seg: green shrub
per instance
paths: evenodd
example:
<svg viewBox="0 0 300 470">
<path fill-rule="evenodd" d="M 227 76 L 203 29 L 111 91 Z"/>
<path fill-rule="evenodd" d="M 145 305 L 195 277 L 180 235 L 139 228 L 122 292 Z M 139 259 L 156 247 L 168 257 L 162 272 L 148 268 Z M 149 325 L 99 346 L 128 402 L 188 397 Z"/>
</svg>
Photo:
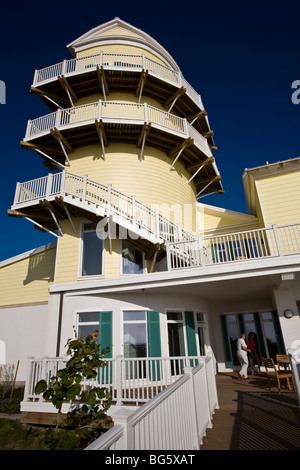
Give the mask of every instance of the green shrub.
<svg viewBox="0 0 300 470">
<path fill-rule="evenodd" d="M 82 449 L 99 436 L 103 431 L 103 426 L 107 419 L 106 413 L 111 404 L 111 397 L 104 388 L 95 387 L 88 390 L 82 390 L 81 383 L 84 379 L 96 379 L 99 368 L 107 365 L 102 358 L 110 349 L 105 349 L 100 352 L 97 340 L 100 332 L 96 331 L 85 339 L 79 338 L 69 339 L 67 343 L 67 355 L 71 356 L 63 369 L 57 371 L 57 375 L 51 378 L 49 386 L 44 379 L 37 383 L 35 389 L 35 394 L 42 394 L 44 399 L 51 400 L 58 412 L 57 416 L 56 427 L 47 429 L 44 433 L 42 441 L 51 449 L 56 450 L 60 449 L 67 450 Z M 63 403 L 72 401 L 80 405 L 68 413 L 66 419 L 62 420 L 61 413 Z"/>
</svg>

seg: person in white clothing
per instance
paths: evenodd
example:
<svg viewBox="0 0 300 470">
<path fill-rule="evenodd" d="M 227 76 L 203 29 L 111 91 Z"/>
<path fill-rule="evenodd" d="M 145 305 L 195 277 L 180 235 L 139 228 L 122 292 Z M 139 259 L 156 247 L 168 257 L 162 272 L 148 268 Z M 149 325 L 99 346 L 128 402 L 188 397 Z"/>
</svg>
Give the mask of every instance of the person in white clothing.
<svg viewBox="0 0 300 470">
<path fill-rule="evenodd" d="M 248 357 L 247 352 L 250 352 L 250 349 L 248 349 L 245 341 L 246 336 L 244 332 L 237 341 L 237 356 L 239 360 L 241 367 L 239 374 L 240 378 L 245 379 L 249 378 L 248 377 L 247 373 L 248 365 Z"/>
</svg>

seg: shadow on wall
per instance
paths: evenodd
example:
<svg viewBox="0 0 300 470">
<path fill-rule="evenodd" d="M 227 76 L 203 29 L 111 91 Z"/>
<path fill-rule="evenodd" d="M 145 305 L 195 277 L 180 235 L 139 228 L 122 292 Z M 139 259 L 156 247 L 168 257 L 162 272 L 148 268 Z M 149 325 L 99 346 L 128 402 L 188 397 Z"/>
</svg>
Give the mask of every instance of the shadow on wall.
<svg viewBox="0 0 300 470">
<path fill-rule="evenodd" d="M 34 255 L 29 258 L 27 275 L 25 280 L 23 282 L 24 285 L 26 285 L 37 280 L 41 281 L 43 280 L 49 283 L 54 281 L 55 259 L 55 255 L 56 249 L 52 249 L 41 253 Z"/>
</svg>

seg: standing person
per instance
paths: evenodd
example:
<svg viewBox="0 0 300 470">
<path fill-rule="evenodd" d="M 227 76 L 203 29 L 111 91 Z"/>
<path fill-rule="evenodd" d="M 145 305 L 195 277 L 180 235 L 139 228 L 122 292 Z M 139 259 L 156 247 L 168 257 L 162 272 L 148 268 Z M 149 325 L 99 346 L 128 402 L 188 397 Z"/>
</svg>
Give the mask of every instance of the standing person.
<svg viewBox="0 0 300 470">
<path fill-rule="evenodd" d="M 255 334 L 254 332 L 250 332 L 248 336 L 247 347 L 250 351 L 250 366 L 252 373 L 252 375 L 256 375 L 254 367 L 256 361 L 258 368 L 258 373 L 261 374 L 260 368 L 261 364 L 260 359 L 257 353 L 256 346 L 255 338 Z"/>
<path fill-rule="evenodd" d="M 240 378 L 245 379 L 249 378 L 248 377 L 247 373 L 248 365 L 248 357 L 247 352 L 250 352 L 250 349 L 248 349 L 245 341 L 245 337 L 246 337 L 245 333 L 242 333 L 237 341 L 237 356 L 239 360 L 241 367 L 239 374 L 238 374 Z"/>
</svg>

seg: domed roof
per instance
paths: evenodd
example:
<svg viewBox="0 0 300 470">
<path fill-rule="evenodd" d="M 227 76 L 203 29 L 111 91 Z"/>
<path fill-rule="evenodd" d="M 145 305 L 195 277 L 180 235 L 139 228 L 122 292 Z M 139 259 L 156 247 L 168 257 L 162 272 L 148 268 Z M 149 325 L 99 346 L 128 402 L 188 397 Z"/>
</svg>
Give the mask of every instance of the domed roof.
<svg viewBox="0 0 300 470">
<path fill-rule="evenodd" d="M 96 27 L 92 29 L 72 42 L 67 46 L 72 55 L 74 55 L 78 52 L 92 47 L 115 42 L 115 43 L 119 43 L 135 45 L 141 47 L 150 51 L 161 57 L 170 67 L 177 71 L 180 71 L 178 65 L 169 53 L 155 40 L 149 35 L 117 17 L 112 20 Z"/>
</svg>

